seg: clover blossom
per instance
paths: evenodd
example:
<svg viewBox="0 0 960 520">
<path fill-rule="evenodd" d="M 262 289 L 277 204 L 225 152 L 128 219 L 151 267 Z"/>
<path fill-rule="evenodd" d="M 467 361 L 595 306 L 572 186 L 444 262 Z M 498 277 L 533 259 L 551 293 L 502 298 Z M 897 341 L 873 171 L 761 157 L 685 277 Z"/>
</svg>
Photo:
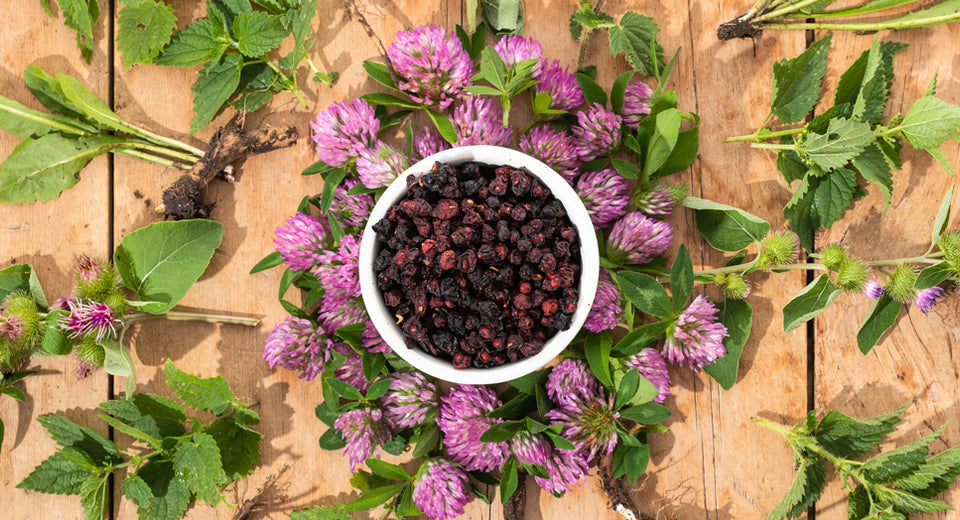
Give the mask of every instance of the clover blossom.
<svg viewBox="0 0 960 520">
<path fill-rule="evenodd" d="M 387 186 L 401 173 L 409 167 L 409 160 L 404 154 L 382 141 L 378 141 L 375 145 L 362 151 L 359 156 L 356 163 L 356 170 L 361 183 L 369 189 L 374 189 Z"/>
<path fill-rule="evenodd" d="M 484 386 L 468 385 L 456 385 L 442 398 L 437 423 L 444 436 L 443 442 L 452 460 L 464 466 L 467 471 L 492 471 L 499 468 L 509 455 L 508 445 L 504 442 L 484 442 L 479 439 L 493 424 L 500 423 L 502 419 L 489 418 L 485 415 L 502 404 L 494 391 Z"/>
<path fill-rule="evenodd" d="M 578 486 L 582 484 L 589 472 L 588 462 L 584 455 L 576 450 L 565 450 L 555 449 L 544 465 L 546 471 L 550 478 L 535 477 L 535 482 L 543 489 L 555 495 L 559 495 L 568 491 L 572 491 L 574 486 Z"/>
<path fill-rule="evenodd" d="M 557 364 L 550 372 L 545 387 L 549 398 L 556 404 L 562 406 L 573 400 L 591 400 L 600 396 L 600 383 L 583 361 L 568 358 Z"/>
<path fill-rule="evenodd" d="M 282 225 L 276 229 L 274 241 L 277 250 L 290 269 L 294 271 L 311 270 L 320 262 L 319 254 L 327 248 L 328 240 L 327 233 L 323 224 L 312 216 L 299 212 Z"/>
<path fill-rule="evenodd" d="M 581 451 L 588 462 L 594 458 L 598 453 L 602 456 L 611 454 L 616 446 L 618 439 L 616 428 L 617 420 L 621 415 L 614 408 L 614 400 L 615 396 L 611 394 L 605 399 L 599 396 L 592 399 L 588 398 L 578 398 L 568 399 L 558 407 L 546 412 L 545 417 L 551 420 L 551 424 L 558 424 L 562 426 L 561 435 L 575 445 L 577 450 Z"/>
<path fill-rule="evenodd" d="M 318 312 L 318 318 L 325 332 L 332 334 L 337 329 L 345 326 L 369 321 L 368 315 L 361 299 L 342 292 L 326 293 Z"/>
<path fill-rule="evenodd" d="M 436 132 L 425 126 L 423 131 L 414 138 L 413 143 L 413 150 L 418 158 L 422 159 L 444 150 L 449 149 L 451 145 Z"/>
<path fill-rule="evenodd" d="M 653 398 L 653 402 L 659 403 L 663 403 L 666 397 L 670 395 L 670 386 L 671 380 L 668 371 L 666 362 L 660 352 L 654 348 L 646 348 L 635 354 L 624 359 L 624 366 L 627 368 L 634 368 L 638 369 L 639 374 L 652 383 L 658 391 L 657 396 Z"/>
<path fill-rule="evenodd" d="M 649 187 L 636 198 L 636 205 L 638 210 L 648 216 L 659 218 L 669 216 L 677 203 L 686 197 L 687 188 L 683 185 L 673 185 L 665 183 L 658 183 Z"/>
<path fill-rule="evenodd" d="M 424 461 L 415 478 L 412 495 L 412 499 L 415 505 L 426 515 L 437 520 L 449 520 L 464 514 L 464 507 L 472 500 L 473 494 L 469 486 L 467 473 L 461 468 L 447 460 L 440 458 Z"/>
<path fill-rule="evenodd" d="M 338 342 L 332 342 L 329 348 L 345 357 L 345 361 L 334 371 L 334 377 L 339 380 L 349 384 L 361 392 L 365 394 L 369 388 L 371 383 L 366 377 L 363 372 L 362 357 L 347 344 Z"/>
<path fill-rule="evenodd" d="M 475 69 L 468 53 L 464 49 L 458 37 L 448 36 L 444 28 L 436 25 L 418 27 L 408 31 L 398 31 L 396 41 L 387 48 L 387 55 L 398 77 L 400 89 L 409 94 L 416 102 L 433 105 L 439 105 L 441 109 L 446 109 L 460 94 L 465 86 L 469 85 Z"/>
<path fill-rule="evenodd" d="M 361 347 L 372 353 L 383 353 L 392 352 L 392 348 L 384 340 L 371 321 L 366 321 L 366 327 L 361 334 Z"/>
<path fill-rule="evenodd" d="M 439 403 L 436 385 L 428 380 L 421 372 L 409 372 L 407 373 L 395 373 L 390 375 L 391 382 L 390 387 L 382 399 L 383 408 L 385 416 L 398 431 L 434 421 L 437 415 Z"/>
<path fill-rule="evenodd" d="M 668 331 L 663 348 L 664 357 L 671 363 L 687 366 L 696 371 L 712 363 L 725 354 L 726 350 L 722 342 L 725 337 L 729 336 L 727 329 L 717 318 L 718 308 L 710 301 L 699 294 L 694 300 L 675 320 Z"/>
<path fill-rule="evenodd" d="M 349 227 L 361 227 L 365 225 L 374 204 L 373 197 L 368 193 L 363 193 L 354 195 L 350 195 L 348 192 L 359 184 L 356 180 L 348 178 L 335 190 L 329 212 L 333 214 L 341 222 L 345 224 Z"/>
<path fill-rule="evenodd" d="M 571 73 L 560 65 L 559 61 L 555 60 L 538 75 L 534 77 L 541 82 L 533 87 L 535 94 L 548 93 L 551 97 L 549 108 L 555 110 L 570 111 L 584 104 L 585 100 L 582 89 L 576 79 L 575 75 Z"/>
<path fill-rule="evenodd" d="M 630 201 L 630 194 L 631 188 L 623 177 L 613 170 L 607 169 L 585 173 L 577 180 L 576 189 L 590 216 L 596 231 L 605 228 L 612 222 L 622 217 L 626 212 L 626 208 Z"/>
<path fill-rule="evenodd" d="M 945 291 L 940 286 L 934 286 L 929 288 L 920 290 L 917 291 L 914 301 L 918 308 L 925 314 L 930 311 Z"/>
<path fill-rule="evenodd" d="M 606 268 L 600 267 L 600 271 L 596 293 L 593 304 L 585 321 L 583 327 L 592 332 L 598 332 L 615 328 L 619 324 L 622 311 L 620 293 L 609 272 Z"/>
<path fill-rule="evenodd" d="M 673 227 L 668 223 L 648 217 L 639 212 L 631 212 L 615 222 L 606 241 L 607 254 L 610 259 L 620 263 L 643 264 L 650 262 L 653 258 L 662 254 L 668 249 L 671 244 L 673 236 Z"/>
<path fill-rule="evenodd" d="M 521 136 L 519 140 L 519 147 L 521 151 L 539 160 L 561 175 L 565 179 L 572 184 L 577 175 L 581 163 L 577 147 L 576 139 L 570 134 L 563 130 L 549 126 L 538 126 Z"/>
<path fill-rule="evenodd" d="M 504 127 L 502 123 L 503 111 L 499 104 L 490 97 L 469 95 L 464 97 L 453 113 L 452 120 L 458 136 L 457 146 L 480 145 L 506 146 L 510 143 L 512 136 L 512 126 Z"/>
<path fill-rule="evenodd" d="M 532 38 L 528 38 L 518 35 L 500 37 L 494 46 L 494 49 L 508 68 L 514 67 L 522 61 L 532 59 L 538 60 L 531 69 L 531 76 L 536 77 L 540 74 L 542 67 L 543 55 L 540 43 Z"/>
<path fill-rule="evenodd" d="M 376 135 L 379 130 L 379 122 L 374 113 L 374 108 L 363 99 L 355 99 L 349 102 L 335 102 L 318 114 L 315 120 L 310 122 L 313 131 L 312 138 L 315 143 L 320 160 L 334 167 L 344 166 L 351 159 L 359 157 L 362 151 L 376 144 Z"/>
<path fill-rule="evenodd" d="M 551 445 L 545 436 L 539 433 L 534 434 L 527 431 L 520 431 L 509 440 L 511 453 L 516 457 L 518 461 L 524 464 L 537 465 L 545 465 L 551 454 L 552 449 Z"/>
<path fill-rule="evenodd" d="M 378 453 L 377 446 L 381 446 L 390 441 L 392 437 L 388 424 L 383 419 L 383 414 L 381 410 L 374 408 L 362 408 L 341 413 L 334 423 L 334 427 L 339 430 L 345 443 L 344 453 L 348 458 L 351 473 L 355 471 L 356 466 L 362 463 L 372 455 Z"/>
<path fill-rule="evenodd" d="M 288 369 L 301 372 L 299 379 L 311 380 L 324 371 L 327 363 L 332 359 L 331 353 L 328 347 L 329 340 L 321 335 L 316 324 L 310 320 L 293 317 L 288 317 L 281 323 L 275 326 L 269 334 L 263 352 L 263 356 L 272 370 L 278 366 Z"/>
<path fill-rule="evenodd" d="M 571 129 L 574 134 L 578 139 L 578 151 L 582 161 L 586 162 L 615 151 L 620 145 L 622 136 L 621 131 L 622 117 L 608 110 L 598 103 L 594 103 L 586 110 L 582 110 L 577 113 L 578 124 Z"/>
<path fill-rule="evenodd" d="M 337 251 L 325 250 L 317 255 L 318 263 L 314 272 L 327 294 L 340 293 L 349 296 L 360 296 L 359 269 L 358 264 L 359 260 L 360 234 L 352 234 L 342 237 Z"/>
<path fill-rule="evenodd" d="M 634 129 L 638 128 L 639 124 L 650 112 L 651 107 L 650 102 L 653 91 L 649 86 L 642 82 L 635 82 L 627 86 L 624 92 L 623 104 L 621 112 L 624 124 Z"/>
</svg>

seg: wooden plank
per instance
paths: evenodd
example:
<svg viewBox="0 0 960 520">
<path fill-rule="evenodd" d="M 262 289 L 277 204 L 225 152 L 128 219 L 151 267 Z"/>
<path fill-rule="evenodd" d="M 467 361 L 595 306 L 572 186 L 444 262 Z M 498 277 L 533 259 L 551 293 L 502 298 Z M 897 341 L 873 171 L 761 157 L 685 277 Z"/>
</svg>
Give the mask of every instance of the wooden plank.
<svg viewBox="0 0 960 520">
<path fill-rule="evenodd" d="M 0 501 L 4 506 L 2 516 L 14 520 L 36 519 L 38 511 L 81 512 L 78 497 L 44 494 L 15 488 L 40 462 L 55 453 L 56 445 L 36 420 L 37 416 L 57 414 L 106 433 L 105 425 L 96 416 L 96 405 L 107 398 L 108 378 L 103 372 L 79 381 L 75 376 L 76 362 L 72 355 L 54 359 L 32 360 L 27 367 L 41 370 L 40 374 L 27 378 L 21 386 L 27 396 L 26 405 L 0 395 L 0 417 L 6 428 L 0 459 Z M 81 182 L 63 193 L 61 198 L 41 204 L 0 205 L 0 250 L 5 251 L 0 263 L 4 268 L 13 263 L 29 263 L 34 267 L 50 302 L 68 295 L 72 289 L 77 257 L 83 253 L 99 259 L 109 258 L 109 175 L 107 157 L 93 159 L 80 175 Z M 63 26 L 62 18 L 52 19 L 43 10 L 39 2 L 24 2 L 0 8 L 6 27 L 0 34 L 0 46 L 4 55 L 0 70 L 0 93 L 32 108 L 45 111 L 28 90 L 22 78 L 26 65 L 36 65 L 51 73 L 58 71 L 76 76 L 99 96 L 106 97 L 109 90 L 109 63 L 107 59 L 106 23 L 99 23 L 94 31 L 97 41 L 91 64 L 84 63 L 75 44 L 75 33 Z M 21 140 L 5 132 L 0 132 L 0 157 L 6 158 Z"/>
</svg>

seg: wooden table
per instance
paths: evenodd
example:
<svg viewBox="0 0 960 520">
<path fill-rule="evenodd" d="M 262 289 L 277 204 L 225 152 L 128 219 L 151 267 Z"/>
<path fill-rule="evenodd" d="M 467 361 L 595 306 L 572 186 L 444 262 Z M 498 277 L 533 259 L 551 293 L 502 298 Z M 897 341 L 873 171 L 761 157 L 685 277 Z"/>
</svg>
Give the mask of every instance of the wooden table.
<svg viewBox="0 0 960 520">
<path fill-rule="evenodd" d="M 853 416 L 881 413 L 916 398 L 898 432 L 896 445 L 919 438 L 957 415 L 960 381 L 958 298 L 953 294 L 926 316 L 913 308 L 867 357 L 859 354 L 854 336 L 870 302 L 858 295 L 843 295 L 807 329 L 784 335 L 780 308 L 807 283 L 803 273 L 761 276 L 750 301 L 755 310 L 753 336 L 746 345 L 736 386 L 725 392 L 706 375 L 673 369 L 670 433 L 652 436 L 652 463 L 632 493 L 644 512 L 656 518 L 760 519 L 774 506 L 793 478 L 792 455 L 776 435 L 750 423 L 753 415 L 793 423 L 813 407 L 838 409 Z M 250 518 L 285 518 L 292 509 L 347 501 L 356 496 L 348 482 L 348 463 L 338 452 L 323 452 L 316 443 L 324 428 L 312 411 L 320 400 L 319 383 L 299 381 L 293 372 L 270 370 L 260 356 L 267 332 L 285 316 L 275 297 L 279 270 L 248 276 L 249 269 L 272 248 L 272 234 L 305 195 L 320 192 L 320 179 L 298 175 L 315 158 L 309 139 L 308 119 L 332 101 L 352 98 L 377 87 L 363 72 L 360 61 L 378 57 L 375 45 L 337 2 L 325 1 L 315 25 L 318 45 L 311 54 L 321 68 L 342 74 L 334 89 L 306 82 L 307 110 L 291 96 L 278 95 L 268 109 L 247 117 L 246 128 L 297 124 L 302 138 L 298 146 L 247 160 L 236 184 L 215 181 L 210 192 L 218 202 L 213 216 L 226 226 L 223 242 L 205 275 L 181 303 L 187 309 L 251 315 L 264 320 L 257 329 L 201 324 L 146 322 L 131 330 L 127 340 L 138 366 L 139 390 L 169 394 L 159 373 L 165 359 L 202 376 L 223 375 L 245 402 L 259 402 L 264 462 L 252 477 L 227 490 L 233 503 L 252 498 L 267 478 L 289 465 L 278 486 L 265 492 L 266 507 Z M 775 157 L 742 144 L 722 144 L 724 137 L 753 132 L 769 108 L 772 63 L 799 54 L 816 35 L 799 32 L 765 34 L 757 40 L 717 42 L 716 26 L 748 6 L 749 0 L 707 2 L 665 1 L 608 2 L 604 9 L 617 16 L 629 8 L 657 19 L 665 49 L 683 48 L 670 86 L 678 90 L 681 109 L 702 116 L 700 159 L 680 176 L 695 195 L 737 206 L 784 227 L 781 210 L 791 194 L 775 169 Z M 126 70 L 111 45 L 116 1 L 101 0 L 105 14 L 96 28 L 96 46 L 91 64 L 82 62 L 71 31 L 45 14 L 37 1 L 1 0 L 0 5 L 1 93 L 29 106 L 40 108 L 21 80 L 23 68 L 32 64 L 77 76 L 125 118 L 148 129 L 200 147 L 233 113 L 223 114 L 197 136 L 186 135 L 192 115 L 191 85 L 198 70 L 139 65 Z M 121 156 L 96 158 L 81 174 L 82 182 L 51 202 L 0 207 L 0 247 L 3 264 L 30 263 L 36 268 L 49 298 L 68 294 L 79 254 L 106 259 L 123 236 L 156 220 L 154 206 L 177 172 Z M 56 413 L 104 431 L 95 406 L 119 393 L 123 383 L 101 372 L 81 381 L 74 376 L 74 359 L 68 357 L 32 361 L 43 374 L 26 380 L 27 404 L 0 398 L 0 417 L 8 426 L 0 461 L 0 517 L 5 519 L 82 518 L 79 498 L 24 492 L 14 486 L 56 448 L 36 417 Z M 888 212 L 875 188 L 818 240 L 819 245 L 839 240 L 866 260 L 922 254 L 938 203 L 953 179 L 927 155 L 908 152 Z M 960 60 L 955 56 L 960 24 L 880 36 L 911 44 L 896 60 L 897 76 L 889 112 L 905 112 L 939 69 L 941 97 L 960 103 Z M 375 31 L 388 45 L 397 30 L 433 23 L 451 28 L 465 19 L 462 2 L 368 0 L 358 3 Z M 546 55 L 572 67 L 576 48 L 566 26 L 575 1 L 526 0 L 527 34 L 540 40 Z M 620 518 L 610 510 L 594 476 L 580 489 L 559 500 L 528 483 L 527 519 Z M 721 266 L 724 258 L 698 240 L 690 212 L 680 211 L 671 220 L 700 266 Z M 871 43 L 873 36 L 835 35 L 827 84 L 834 85 L 839 72 Z M 608 87 L 627 64 L 608 55 L 606 36 L 596 37 L 589 47 L 589 62 L 598 65 L 600 83 Z M 833 481 L 817 507 L 817 520 L 845 518 L 845 492 Z M 203 12 L 200 1 L 173 0 L 181 28 Z M 116 488 L 112 495 L 111 518 L 135 519 L 135 507 Z M 232 518 L 236 510 L 200 505 L 189 510 L 188 518 Z M 501 518 L 501 509 L 474 501 L 464 518 Z M 953 422 L 933 450 L 960 442 L 960 423 Z M 7 156 L 18 141 L 7 133 L 0 134 L 0 156 Z M 960 506 L 960 489 L 939 498 Z M 957 146 L 949 146 L 947 159 L 960 166 Z M 951 512 L 924 518 L 958 518 Z"/>
</svg>

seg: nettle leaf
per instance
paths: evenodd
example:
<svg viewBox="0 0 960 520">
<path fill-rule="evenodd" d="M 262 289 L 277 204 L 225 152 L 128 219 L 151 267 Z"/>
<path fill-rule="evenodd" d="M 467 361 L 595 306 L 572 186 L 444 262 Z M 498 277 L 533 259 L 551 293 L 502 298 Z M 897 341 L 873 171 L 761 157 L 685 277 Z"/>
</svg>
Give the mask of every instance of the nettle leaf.
<svg viewBox="0 0 960 520">
<path fill-rule="evenodd" d="M 15 486 L 19 489 L 28 489 L 40 492 L 54 494 L 79 494 L 84 478 L 91 474 L 91 469 L 80 467 L 62 452 L 58 452 L 40 463 L 25 479 Z"/>
<path fill-rule="evenodd" d="M 221 24 L 215 23 L 210 18 L 202 18 L 195 21 L 175 35 L 171 43 L 155 61 L 158 65 L 179 66 L 185 67 L 199 65 L 210 60 L 219 61 L 220 56 L 227 50 L 231 41 L 225 27 Z"/>
<path fill-rule="evenodd" d="M 952 510 L 953 507 L 941 501 L 920 497 L 905 491 L 888 489 L 882 495 L 884 499 L 894 506 L 897 511 L 904 513 L 922 513 Z"/>
<path fill-rule="evenodd" d="M 86 520 L 99 520 L 103 519 L 108 499 L 108 478 L 102 478 L 95 474 L 89 476 L 82 481 L 79 493 Z"/>
<path fill-rule="evenodd" d="M 695 210 L 697 227 L 699 231 L 711 246 L 721 251 L 734 252 L 739 251 L 754 243 L 762 240 L 770 230 L 770 224 L 762 219 L 744 211 L 734 207 L 695 197 L 686 197 L 683 202 L 684 206 Z"/>
<path fill-rule="evenodd" d="M 64 17 L 64 25 L 77 32 L 76 38 L 78 47 L 84 60 L 89 63 L 91 59 L 93 50 L 93 29 L 100 15 L 100 9 L 98 0 L 57 0 Z M 44 0 L 44 6 L 48 13 L 52 15 L 48 4 L 49 0 Z"/>
<path fill-rule="evenodd" d="M 861 352 L 865 355 L 874 347 L 881 338 L 895 323 L 904 305 L 885 295 L 878 300 L 874 301 L 857 334 L 857 343 Z"/>
<path fill-rule="evenodd" d="M 135 4 L 126 4 L 120 9 L 117 24 L 117 43 L 124 65 L 129 68 L 138 63 L 150 63 L 170 41 L 177 20 L 173 7 L 154 0 L 143 0 Z"/>
<path fill-rule="evenodd" d="M 844 167 L 851 159 L 859 154 L 874 141 L 874 134 L 869 124 L 851 119 L 843 118 L 837 118 L 830 121 L 827 131 L 823 134 L 812 132 L 807 133 L 802 143 L 798 141 L 796 148 L 800 157 L 813 162 L 825 170 L 830 170 Z"/>
<path fill-rule="evenodd" d="M 216 441 L 211 435 L 199 432 L 194 434 L 190 440 L 180 443 L 177 447 L 172 459 L 173 468 L 178 477 L 182 479 L 187 489 L 197 497 L 214 506 L 222 500 L 219 490 L 220 484 L 227 482 L 226 475 L 222 466 L 220 450 Z"/>
<path fill-rule="evenodd" d="M 194 110 L 195 114 L 190 127 L 190 134 L 194 134 L 210 123 L 219 111 L 235 92 L 239 84 L 241 76 L 242 56 L 235 54 L 229 54 L 222 57 L 220 62 L 208 62 L 191 88 L 194 95 Z"/>
<path fill-rule="evenodd" d="M 114 254 L 114 262 L 126 287 L 137 293 L 141 300 L 149 302 L 140 309 L 155 314 L 167 312 L 177 304 L 206 269 L 214 252 L 222 240 L 223 226 L 218 222 L 201 219 L 170 222 L 157 222 L 126 235 L 121 241 Z"/>
<path fill-rule="evenodd" d="M 902 135 L 910 145 L 915 148 L 929 151 L 936 149 L 948 139 L 957 139 L 960 135 L 958 131 L 960 127 L 960 107 L 948 103 L 931 95 L 925 95 L 916 101 L 904 118 L 900 125 Z"/>
<path fill-rule="evenodd" d="M 830 172 L 822 178 L 813 191 L 813 208 L 817 216 L 819 227 L 828 228 L 836 221 L 840 219 L 858 191 L 858 186 L 855 173 L 847 169 L 839 169 Z"/>
<path fill-rule="evenodd" d="M 783 498 L 767 517 L 767 520 L 780 520 L 786 518 L 796 518 L 806 513 L 808 508 L 815 502 L 822 492 L 826 481 L 826 469 L 823 461 L 818 458 L 811 457 L 802 459 L 795 480 Z"/>
<path fill-rule="evenodd" d="M 837 411 L 830 411 L 820 420 L 815 429 L 815 438 L 821 446 L 835 456 L 843 458 L 858 458 L 872 450 L 888 435 L 894 431 L 894 427 L 901 421 L 901 416 L 910 403 L 890 413 L 866 419 L 854 419 Z"/>
<path fill-rule="evenodd" d="M 288 33 L 279 17 L 258 11 L 246 11 L 239 14 L 235 17 L 232 25 L 234 36 L 237 40 L 237 48 L 245 57 L 256 58 L 266 54 L 280 45 Z"/>
<path fill-rule="evenodd" d="M 253 468 L 260 463 L 261 457 L 260 442 L 264 435 L 228 418 L 215 421 L 204 431 L 215 439 L 218 445 L 221 456 L 222 467 L 228 481 L 243 478 L 253 472 Z"/>
<path fill-rule="evenodd" d="M 55 442 L 64 448 L 72 448 L 86 453 L 97 466 L 108 464 L 115 464 L 122 461 L 119 450 L 114 443 L 98 432 L 87 427 L 79 425 L 62 416 L 43 416 L 36 419 L 48 431 Z"/>
<path fill-rule="evenodd" d="M 945 427 L 941 428 L 929 435 L 917 441 L 877 455 L 864 463 L 861 468 L 862 474 L 872 482 L 889 482 L 913 472 L 922 466 L 930 452 L 929 445 L 934 441 L 940 438 Z"/>
<path fill-rule="evenodd" d="M 660 30 L 652 18 L 644 16 L 632 11 L 627 11 L 621 18 L 618 24 L 608 29 L 611 55 L 624 54 L 627 61 L 634 70 L 641 71 L 650 76 L 654 76 L 656 71 L 663 71 L 666 65 L 662 46 L 655 39 Z M 651 56 L 651 49 L 654 49 L 655 56 Z"/>
<path fill-rule="evenodd" d="M 182 371 L 176 368 L 171 361 L 167 360 L 164 366 L 164 372 L 167 378 L 166 383 L 184 403 L 196 409 L 210 411 L 216 415 L 222 415 L 236 398 L 230 389 L 227 381 L 219 375 L 211 378 L 202 378 Z"/>
<path fill-rule="evenodd" d="M 889 207 L 892 196 L 893 180 L 891 171 L 891 167 L 887 160 L 883 151 L 875 142 L 866 148 L 863 152 L 851 159 L 850 163 L 858 170 L 863 177 L 869 181 L 874 182 L 880 189 L 885 203 L 885 207 Z"/>
<path fill-rule="evenodd" d="M 712 364 L 704 367 L 704 371 L 714 379 L 725 390 L 732 388 L 737 378 L 740 360 L 744 346 L 749 337 L 752 326 L 752 308 L 746 300 L 740 299 L 725 299 L 717 305 L 720 311 L 719 320 L 727 327 L 728 335 L 722 342 L 727 352 Z"/>
<path fill-rule="evenodd" d="M 138 505 L 138 516 L 145 519 L 158 520 L 177 520 L 185 513 L 190 501 L 190 493 L 183 481 L 177 477 L 171 462 L 166 461 L 148 463 L 140 468 L 135 474 L 128 474 L 127 478 L 122 481 L 121 488 L 123 495 L 128 499 Z"/>
<path fill-rule="evenodd" d="M 789 220 L 791 228 L 797 233 L 801 244 L 806 251 L 812 251 L 814 247 L 814 234 L 820 226 L 819 219 L 814 207 L 814 198 L 816 190 L 820 183 L 820 178 L 816 173 L 820 170 L 815 167 L 803 177 L 800 184 L 795 191 L 790 201 L 785 205 L 783 213 L 785 218 Z"/>
<path fill-rule="evenodd" d="M 773 95 L 771 111 L 784 125 L 801 121 L 814 107 L 820 95 L 822 79 L 826 69 L 826 59 L 832 36 L 828 34 L 808 47 L 802 54 L 795 58 L 781 60 L 773 65 Z"/>
<path fill-rule="evenodd" d="M 100 403 L 99 407 L 106 412 L 127 424 L 136 428 L 155 438 L 172 437 L 180 436 L 186 433 L 183 424 L 186 420 L 185 412 L 179 404 L 168 398 L 156 395 L 137 393 L 128 399 L 118 400 L 112 400 Z"/>
<path fill-rule="evenodd" d="M 821 313 L 825 308 L 831 304 L 843 290 L 830 280 L 829 274 L 822 274 L 809 284 L 783 307 L 783 324 L 785 333 L 789 333 Z"/>
<path fill-rule="evenodd" d="M 949 488 L 960 473 L 960 445 L 950 448 L 928 459 L 912 472 L 894 479 L 892 483 L 899 489 L 910 491 L 919 496 L 927 498 L 932 498 Z"/>
</svg>

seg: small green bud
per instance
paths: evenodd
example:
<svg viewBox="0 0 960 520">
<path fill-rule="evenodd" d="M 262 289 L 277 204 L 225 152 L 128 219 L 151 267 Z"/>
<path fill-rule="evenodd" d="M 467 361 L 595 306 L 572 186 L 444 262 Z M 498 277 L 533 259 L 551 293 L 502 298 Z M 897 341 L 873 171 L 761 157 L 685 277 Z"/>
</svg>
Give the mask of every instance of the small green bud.
<svg viewBox="0 0 960 520">
<path fill-rule="evenodd" d="M 26 350 L 20 349 L 15 346 L 10 342 L 0 337 L 0 373 L 7 374 L 15 372 L 21 367 L 27 355 Z"/>
<path fill-rule="evenodd" d="M 937 245 L 944 254 L 944 258 L 952 267 L 955 274 L 960 275 L 960 231 L 949 231 L 942 235 Z"/>
<path fill-rule="evenodd" d="M 917 271 L 910 265 L 902 264 L 896 270 L 890 277 L 889 283 L 885 286 L 886 294 L 895 300 L 904 303 L 910 303 L 914 298 L 916 293 L 914 286 L 918 277 Z"/>
<path fill-rule="evenodd" d="M 101 301 L 113 310 L 115 319 L 122 319 L 124 314 L 126 313 L 129 307 L 128 301 L 124 295 L 119 291 L 116 290 L 108 295 Z"/>
<path fill-rule="evenodd" d="M 824 265 L 831 271 L 838 271 L 847 259 L 846 249 L 838 244 L 834 243 L 826 246 L 821 252 L 821 259 Z"/>
<path fill-rule="evenodd" d="M 865 262 L 857 258 L 848 258 L 840 267 L 838 271 L 837 284 L 844 290 L 848 292 L 858 292 L 862 290 L 869 279 L 870 273 L 869 268 Z"/>
<path fill-rule="evenodd" d="M 796 233 L 789 231 L 781 231 L 769 235 L 763 240 L 761 253 L 758 256 L 757 266 L 762 269 L 772 268 L 778 265 L 788 264 L 796 260 L 799 243 L 799 239 Z"/>
<path fill-rule="evenodd" d="M 102 301 L 112 293 L 117 292 L 119 284 L 118 276 L 112 265 L 107 262 L 97 262 L 83 254 L 78 261 L 78 268 L 75 283 L 75 295 L 80 298 L 87 298 Z"/>
<path fill-rule="evenodd" d="M 87 338 L 75 346 L 74 351 L 79 360 L 95 368 L 99 368 L 103 367 L 105 358 L 105 351 L 103 347 L 95 342 L 92 338 Z"/>
<path fill-rule="evenodd" d="M 715 277 L 714 282 L 720 289 L 723 294 L 726 298 L 738 299 L 742 299 L 748 296 L 750 292 L 750 285 L 741 275 L 734 273 L 728 274 L 720 274 Z"/>
</svg>

